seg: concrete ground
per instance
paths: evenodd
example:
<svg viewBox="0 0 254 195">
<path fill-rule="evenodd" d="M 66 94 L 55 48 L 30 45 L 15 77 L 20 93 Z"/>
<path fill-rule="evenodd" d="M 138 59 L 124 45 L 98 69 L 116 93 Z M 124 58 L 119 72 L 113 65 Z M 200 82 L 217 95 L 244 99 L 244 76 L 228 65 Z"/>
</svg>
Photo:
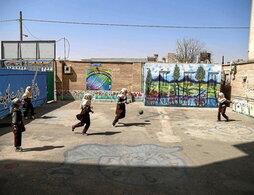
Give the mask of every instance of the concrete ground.
<svg viewBox="0 0 254 195">
<path fill-rule="evenodd" d="M 232 120 L 228 122 L 216 122 L 217 109 L 208 108 L 144 107 L 142 103 L 134 103 L 127 105 L 127 115 L 116 128 L 111 126 L 114 115 L 115 103 L 93 103 L 95 113 L 91 115 L 91 126 L 89 130 L 90 136 L 82 136 L 82 127 L 71 132 L 71 125 L 78 122 L 74 117 L 79 111 L 79 101 L 72 102 L 56 102 L 42 106 L 36 109 L 37 119 L 26 121 L 26 130 L 23 134 L 23 145 L 24 151 L 20 153 L 15 152 L 13 148 L 13 135 L 9 126 L 10 118 L 2 119 L 0 125 L 0 194 L 81 194 L 191 194 L 196 195 L 203 194 L 254 194 L 254 119 L 232 112 L 229 107 L 227 113 Z M 138 114 L 138 110 L 145 110 L 143 115 Z"/>
</svg>

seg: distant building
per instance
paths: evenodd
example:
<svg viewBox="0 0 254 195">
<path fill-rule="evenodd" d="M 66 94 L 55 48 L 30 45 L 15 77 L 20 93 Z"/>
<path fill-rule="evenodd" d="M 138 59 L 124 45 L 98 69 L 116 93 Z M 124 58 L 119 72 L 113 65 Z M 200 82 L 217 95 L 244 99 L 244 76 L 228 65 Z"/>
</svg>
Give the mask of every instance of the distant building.
<svg viewBox="0 0 254 195">
<path fill-rule="evenodd" d="M 147 59 L 148 62 L 158 62 L 159 61 L 158 57 L 159 59 L 159 55 L 157 54 L 152 55 L 154 56 L 148 56 Z"/>
<path fill-rule="evenodd" d="M 178 61 L 175 53 L 168 53 L 166 57 L 166 63 L 177 63 Z"/>
<path fill-rule="evenodd" d="M 199 63 L 205 63 L 206 64 L 211 63 L 211 53 L 205 52 L 201 52 L 200 54 Z"/>
<path fill-rule="evenodd" d="M 211 53 L 206 52 L 202 52 L 198 57 L 197 55 L 197 59 L 196 63 L 202 63 L 206 64 L 211 63 Z M 175 53 L 168 53 L 166 57 L 162 59 L 166 59 L 162 61 L 164 61 L 164 62 L 172 64 L 173 63 L 179 63 L 179 62 Z"/>
<path fill-rule="evenodd" d="M 153 62 L 166 63 L 173 64 L 171 63 L 176 63 L 178 62 L 176 57 L 175 53 L 168 53 L 166 57 L 161 58 L 161 60 L 159 59 L 159 55 L 157 54 L 152 55 L 154 56 L 148 56 L 147 58 L 147 62 Z"/>
</svg>

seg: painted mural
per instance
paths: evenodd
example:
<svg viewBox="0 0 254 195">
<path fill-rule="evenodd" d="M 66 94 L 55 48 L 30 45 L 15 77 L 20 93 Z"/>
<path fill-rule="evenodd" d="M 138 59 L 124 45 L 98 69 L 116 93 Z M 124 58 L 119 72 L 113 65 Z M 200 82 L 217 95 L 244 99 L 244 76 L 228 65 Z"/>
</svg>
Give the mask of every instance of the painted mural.
<svg viewBox="0 0 254 195">
<path fill-rule="evenodd" d="M 254 117 L 254 104 L 248 103 L 242 101 L 236 100 L 234 100 L 233 103 L 233 111 L 237 112 L 238 113 L 246 115 L 252 117 Z"/>
<path fill-rule="evenodd" d="M 221 70 L 221 66 L 217 65 L 207 64 L 168 64 L 152 63 L 148 63 L 144 65 L 145 89 L 145 105 L 152 106 L 157 106 L 161 105 L 170 106 L 176 106 L 199 107 L 217 107 L 217 95 L 220 90 Z"/>
<path fill-rule="evenodd" d="M 6 69 L 21 70 L 26 70 L 39 71 L 43 71 L 48 72 L 53 71 L 53 61 L 51 60 L 5 60 L 4 63 L 4 65 Z"/>
<path fill-rule="evenodd" d="M 0 84 L 1 82 L 0 89 L 0 118 L 2 118 L 10 113 L 10 112 L 12 105 L 12 100 L 16 98 L 21 98 L 24 93 L 25 89 L 27 86 L 31 86 L 33 90 L 33 98 L 32 102 L 35 107 L 43 104 L 48 101 L 47 100 L 47 73 L 45 72 L 40 72 L 24 70 L 16 70 L 4 69 L 0 69 Z"/>
<path fill-rule="evenodd" d="M 111 91 L 112 81 L 112 74 L 111 70 L 99 69 L 90 69 L 86 71 L 86 89 L 89 90 L 102 90 Z"/>
<path fill-rule="evenodd" d="M 86 91 L 80 90 L 67 90 L 61 91 L 63 90 L 58 90 L 57 89 L 56 94 L 58 98 L 59 99 L 63 98 L 65 100 L 81 100 L 83 97 L 85 93 L 89 93 L 93 95 L 93 99 L 95 100 L 102 101 L 117 101 L 118 97 L 119 91 L 90 91 L 84 90 Z M 132 101 L 143 101 L 144 94 L 140 92 L 130 92 L 132 93 L 132 97 L 127 97 L 130 99 L 132 99 Z"/>
</svg>

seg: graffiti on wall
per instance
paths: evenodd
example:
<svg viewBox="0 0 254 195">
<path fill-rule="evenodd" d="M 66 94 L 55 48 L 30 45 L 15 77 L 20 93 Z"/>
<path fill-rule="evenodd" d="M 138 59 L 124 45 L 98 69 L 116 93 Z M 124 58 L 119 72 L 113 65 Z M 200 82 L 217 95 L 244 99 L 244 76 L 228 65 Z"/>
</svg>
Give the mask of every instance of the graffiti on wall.
<svg viewBox="0 0 254 195">
<path fill-rule="evenodd" d="M 10 112 L 12 105 L 12 100 L 16 98 L 21 98 L 24 93 L 25 89 L 27 86 L 31 86 L 33 91 L 32 93 L 33 99 L 32 101 L 35 107 L 45 103 L 47 100 L 47 90 L 46 85 L 47 75 L 46 73 L 23 70 L 14 70 L 0 69 L 0 84 L 1 82 L 0 89 L 0 118 L 2 118 L 10 113 Z"/>
<path fill-rule="evenodd" d="M 111 70 L 99 69 L 88 69 L 86 72 L 86 89 L 89 90 L 111 90 L 112 82 L 112 74 Z"/>
<path fill-rule="evenodd" d="M 189 106 L 212 107 L 217 107 L 217 95 L 220 90 L 221 70 L 221 66 L 209 64 L 166 64 L 152 63 L 148 63 L 144 65 L 145 95 L 145 105 L 153 105 L 182 106 Z"/>
<path fill-rule="evenodd" d="M 238 113 L 253 117 L 254 117 L 254 104 L 252 104 L 236 100 L 234 101 L 233 102 L 233 111 L 234 111 Z"/>
<path fill-rule="evenodd" d="M 6 69 L 23 70 L 41 71 L 53 71 L 53 61 L 51 60 L 35 60 L 5 60 L 4 62 L 4 66 Z"/>
<path fill-rule="evenodd" d="M 86 92 L 92 94 L 94 100 L 101 100 L 116 101 L 118 98 L 119 91 L 97 91 L 71 90 L 58 90 L 57 89 L 56 94 L 59 99 L 63 98 L 65 100 L 73 100 L 73 99 L 77 100 L 81 100 Z M 134 101 L 142 101 L 144 96 L 144 94 L 140 92 L 131 92 L 131 93 L 133 97 Z M 130 96 L 129 98 L 131 98 Z"/>
</svg>

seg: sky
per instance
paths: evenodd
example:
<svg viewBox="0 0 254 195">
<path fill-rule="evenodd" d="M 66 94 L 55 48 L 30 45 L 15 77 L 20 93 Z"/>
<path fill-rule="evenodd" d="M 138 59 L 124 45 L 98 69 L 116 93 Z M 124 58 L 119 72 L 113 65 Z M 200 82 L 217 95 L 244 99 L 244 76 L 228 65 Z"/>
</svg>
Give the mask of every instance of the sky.
<svg viewBox="0 0 254 195">
<path fill-rule="evenodd" d="M 250 22 L 250 18 L 251 0 L 65 0 L 0 0 L 0 20 L 19 18 L 19 11 L 23 11 L 23 18 L 31 19 L 55 20 L 85 22 L 112 23 L 135 24 L 158 25 L 201 26 L 249 26 Z M 212 53 L 212 58 L 214 62 L 221 63 L 221 57 L 225 55 L 225 61 L 227 62 L 238 59 L 247 59 L 248 48 L 249 30 L 215 30 L 193 29 L 173 29 L 151 28 L 139 28 L 117 27 L 78 25 L 64 24 L 39 23 L 24 21 L 25 25 L 33 35 L 42 40 L 57 40 L 66 36 L 70 43 L 70 59 L 75 59 L 109 57 L 125 57 L 144 58 L 155 53 L 162 57 L 166 56 L 168 52 L 175 52 L 176 44 L 176 40 L 186 38 L 194 38 L 199 40 L 205 44 L 206 50 Z M 19 22 L 2 22 L 0 25 L 0 41 L 5 40 L 19 40 Z M 63 40 L 57 43 L 57 56 L 63 57 Z M 29 35 L 23 40 L 35 40 L 23 26 L 23 33 Z"/>
</svg>

